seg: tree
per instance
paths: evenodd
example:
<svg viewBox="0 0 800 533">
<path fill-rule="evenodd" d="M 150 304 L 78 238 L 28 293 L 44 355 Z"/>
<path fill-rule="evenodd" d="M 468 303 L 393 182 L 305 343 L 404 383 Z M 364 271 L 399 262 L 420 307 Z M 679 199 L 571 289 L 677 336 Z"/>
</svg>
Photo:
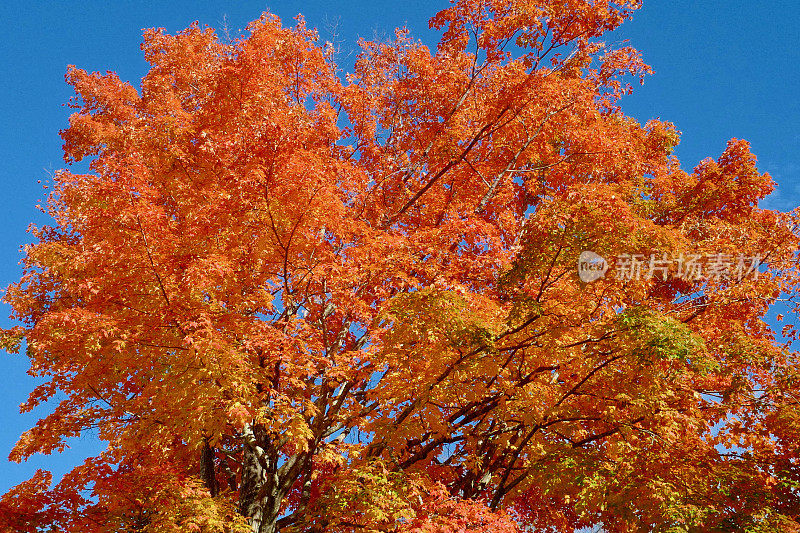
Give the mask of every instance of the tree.
<svg viewBox="0 0 800 533">
<path fill-rule="evenodd" d="M 705 160 L 688 174 L 672 154 L 680 134 L 667 122 L 638 123 L 620 112 L 618 101 L 649 69 L 632 48 L 609 49 L 598 39 L 638 8 L 638 0 L 458 0 L 430 20 L 443 36 L 433 51 L 400 29 L 390 42 L 365 42 L 352 74 L 341 76 L 332 53 L 301 20 L 290 29 L 266 13 L 239 40 L 224 42 L 197 24 L 179 34 L 145 31 L 143 50 L 150 67 L 138 90 L 115 76 L 70 68 L 66 80 L 76 88 L 75 112 L 63 134 L 66 162 L 91 160 L 91 173 L 58 172 L 46 209 L 55 222 L 32 230 L 37 242 L 27 247 L 24 276 L 4 295 L 21 325 L 3 334 L 8 351 L 26 346 L 32 374 L 48 378 L 21 408 L 28 411 L 59 393 L 61 403 L 21 438 L 10 459 L 63 450 L 66 440 L 92 428 L 109 447 L 53 485 L 46 471 L 13 489 L 0 500 L 3 531 L 410 532 L 570 530 L 600 524 L 608 531 L 796 531 L 800 529 L 798 371 L 792 322 L 778 335 L 764 320 L 773 303 L 797 293 L 798 214 L 766 210 L 757 205 L 773 188 L 744 141 L 732 139 L 718 160 Z M 609 259 L 611 270 L 597 280 L 579 278 L 576 265 L 585 250 Z"/>
</svg>

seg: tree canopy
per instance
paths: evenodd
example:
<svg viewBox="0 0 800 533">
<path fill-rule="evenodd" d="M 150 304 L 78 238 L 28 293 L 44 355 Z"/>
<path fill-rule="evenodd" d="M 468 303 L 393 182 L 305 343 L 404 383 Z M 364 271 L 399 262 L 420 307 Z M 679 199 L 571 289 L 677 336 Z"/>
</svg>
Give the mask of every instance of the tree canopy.
<svg viewBox="0 0 800 533">
<path fill-rule="evenodd" d="M 20 325 L 2 334 L 6 350 L 26 349 L 33 375 L 47 378 L 22 407 L 26 412 L 57 396 L 58 406 L 21 437 L 10 457 L 16 461 L 63 450 L 68 439 L 93 429 L 109 447 L 59 480 L 42 470 L 0 499 L 2 531 L 127 532 L 467 532 L 566 531 L 600 525 L 607 531 L 800 531 L 800 394 L 793 318 L 778 333 L 765 320 L 774 303 L 798 294 L 798 214 L 763 209 L 758 203 L 775 188 L 743 140 L 731 139 L 723 153 L 686 172 L 672 153 L 680 137 L 673 124 L 655 119 L 643 125 L 622 113 L 618 102 L 649 69 L 632 47 L 608 47 L 601 39 L 639 8 L 638 0 L 457 0 L 429 21 L 442 37 L 432 49 L 401 28 L 390 41 L 365 42 L 350 74 L 337 65 L 335 49 L 300 20 L 289 28 L 268 12 L 232 41 L 196 24 L 175 35 L 148 29 L 142 47 L 150 69 L 137 88 L 114 75 L 68 69 L 75 111 L 63 133 L 65 162 L 90 161 L 90 173 L 58 172 L 45 208 L 53 224 L 32 229 L 36 242 L 25 249 L 24 274 L 4 295 Z M 585 251 L 603 268 L 588 280 L 579 275 Z"/>
</svg>

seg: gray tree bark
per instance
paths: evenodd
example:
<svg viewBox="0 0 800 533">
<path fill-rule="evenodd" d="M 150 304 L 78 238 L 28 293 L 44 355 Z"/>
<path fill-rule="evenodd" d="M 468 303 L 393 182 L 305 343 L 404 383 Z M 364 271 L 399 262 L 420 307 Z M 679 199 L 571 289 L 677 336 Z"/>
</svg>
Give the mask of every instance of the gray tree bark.
<svg viewBox="0 0 800 533">
<path fill-rule="evenodd" d="M 277 533 L 279 529 L 278 522 L 282 500 L 286 496 L 287 488 L 283 486 L 279 474 L 278 461 L 279 455 L 272 445 L 270 437 L 261 425 L 255 424 L 246 427 L 244 433 L 244 444 L 242 474 L 239 492 L 239 512 L 249 519 L 252 533 Z"/>
</svg>

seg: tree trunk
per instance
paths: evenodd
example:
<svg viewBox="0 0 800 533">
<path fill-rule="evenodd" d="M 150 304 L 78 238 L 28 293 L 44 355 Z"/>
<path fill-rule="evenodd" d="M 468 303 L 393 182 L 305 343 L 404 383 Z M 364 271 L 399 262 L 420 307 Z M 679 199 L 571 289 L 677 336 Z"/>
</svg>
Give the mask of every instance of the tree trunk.
<svg viewBox="0 0 800 533">
<path fill-rule="evenodd" d="M 216 497 L 219 491 L 217 482 L 216 481 L 216 473 L 214 461 L 214 450 L 209 445 L 207 439 L 203 445 L 201 455 L 201 475 L 205 485 L 212 497 Z"/>
<path fill-rule="evenodd" d="M 242 473 L 239 497 L 239 512 L 249 519 L 252 533 L 277 533 L 280 508 L 284 494 L 281 488 L 278 473 L 278 454 L 270 447 L 268 442 L 269 438 L 261 425 L 256 425 L 245 428 Z"/>
</svg>

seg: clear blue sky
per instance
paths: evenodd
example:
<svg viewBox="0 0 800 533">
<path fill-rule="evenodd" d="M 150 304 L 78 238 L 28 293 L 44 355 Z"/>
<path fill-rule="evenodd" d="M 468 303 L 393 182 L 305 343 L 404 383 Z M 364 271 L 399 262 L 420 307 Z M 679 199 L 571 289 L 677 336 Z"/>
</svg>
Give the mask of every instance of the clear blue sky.
<svg viewBox="0 0 800 533">
<path fill-rule="evenodd" d="M 196 20 L 219 29 L 226 19 L 232 34 L 268 8 L 287 22 L 301 11 L 311 25 L 320 29 L 323 39 L 331 39 L 325 28 L 338 21 L 345 68 L 352 60 L 358 36 L 390 35 L 396 26 L 406 25 L 427 44 L 434 46 L 437 36 L 426 28 L 428 18 L 449 3 L 445 0 L 350 0 L 343 2 L 279 0 L 272 2 L 219 2 L 199 1 L 143 2 L 90 0 L 82 2 L 6 1 L 0 7 L 5 36 L 0 61 L 0 125 L 2 208 L 0 212 L 0 287 L 20 279 L 19 246 L 28 240 L 26 228 L 31 221 L 44 222 L 34 206 L 43 195 L 37 180 L 46 180 L 48 172 L 63 167 L 58 131 L 64 127 L 70 110 L 62 106 L 72 94 L 62 78 L 69 63 L 91 71 L 112 70 L 137 85 L 146 67 L 139 48 L 142 28 L 161 26 L 174 33 Z M 766 201 L 770 208 L 790 209 L 800 204 L 800 34 L 800 3 L 795 0 L 704 0 L 645 0 L 645 7 L 609 40 L 630 39 L 654 68 L 656 73 L 623 102 L 626 112 L 643 122 L 656 116 L 674 122 L 684 135 L 677 153 L 688 170 L 705 156 L 718 156 L 731 136 L 750 140 L 763 170 L 770 172 L 779 184 L 779 191 Z M 4 461 L 19 434 L 35 422 L 35 415 L 18 415 L 18 406 L 36 383 L 28 375 L 25 357 L 0 354 L 0 369 L 3 377 L 0 392 L 0 493 L 30 476 L 38 466 L 61 474 L 80 457 L 99 448 L 89 436 L 74 442 L 72 451 L 62 456 L 38 457 L 21 466 Z M 0 305 L 0 326 L 9 327 L 8 308 Z"/>
</svg>

